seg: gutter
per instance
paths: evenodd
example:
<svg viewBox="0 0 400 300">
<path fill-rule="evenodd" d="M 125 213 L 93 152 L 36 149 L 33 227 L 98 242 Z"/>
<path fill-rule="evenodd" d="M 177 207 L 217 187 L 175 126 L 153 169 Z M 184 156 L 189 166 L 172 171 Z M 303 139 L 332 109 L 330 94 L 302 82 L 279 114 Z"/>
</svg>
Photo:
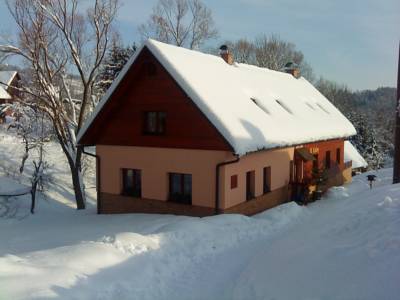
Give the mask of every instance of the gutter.
<svg viewBox="0 0 400 300">
<path fill-rule="evenodd" d="M 221 214 L 220 213 L 220 208 L 219 189 L 219 182 L 220 168 L 226 165 L 236 163 L 240 160 L 240 156 L 236 155 L 236 159 L 229 161 L 218 163 L 216 166 L 216 179 L 215 198 L 215 215 Z"/>
<path fill-rule="evenodd" d="M 97 201 L 97 213 L 100 214 L 101 212 L 100 189 L 100 174 L 101 174 L 100 170 L 101 166 L 100 161 L 100 156 L 97 156 L 99 155 L 88 152 L 86 152 L 84 147 L 86 147 L 82 145 L 78 145 L 79 148 L 81 148 L 82 152 L 83 153 L 89 156 L 97 158 L 96 159 L 96 183 Z"/>
</svg>

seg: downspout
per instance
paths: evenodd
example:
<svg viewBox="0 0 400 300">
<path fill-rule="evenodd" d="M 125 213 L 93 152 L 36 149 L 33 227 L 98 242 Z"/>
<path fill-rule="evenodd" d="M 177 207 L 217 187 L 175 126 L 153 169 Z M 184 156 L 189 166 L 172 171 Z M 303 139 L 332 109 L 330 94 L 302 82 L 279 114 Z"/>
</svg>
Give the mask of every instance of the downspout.
<svg viewBox="0 0 400 300">
<path fill-rule="evenodd" d="M 85 149 L 83 145 L 77 145 L 82 149 L 82 153 L 83 153 L 89 156 L 97 158 L 96 159 L 96 184 L 97 202 L 97 213 L 100 214 L 101 212 L 100 189 L 100 174 L 101 174 L 100 170 L 101 166 L 100 161 L 100 156 L 97 155 L 89 152 L 85 152 Z"/>
<path fill-rule="evenodd" d="M 240 159 L 241 158 L 237 155 L 235 155 L 236 157 L 236 159 L 229 161 L 218 163 L 216 166 L 216 179 L 215 198 L 215 215 L 221 214 L 220 213 L 220 208 L 219 189 L 219 183 L 220 167 L 238 162 Z"/>
</svg>

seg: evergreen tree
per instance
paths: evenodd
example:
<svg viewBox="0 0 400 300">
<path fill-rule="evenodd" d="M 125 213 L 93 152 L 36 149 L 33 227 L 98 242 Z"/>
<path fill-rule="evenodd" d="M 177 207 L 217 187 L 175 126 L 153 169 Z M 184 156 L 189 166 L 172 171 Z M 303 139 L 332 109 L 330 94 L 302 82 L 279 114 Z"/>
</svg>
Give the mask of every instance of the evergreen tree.
<svg viewBox="0 0 400 300">
<path fill-rule="evenodd" d="M 368 169 L 379 169 L 384 167 L 384 154 L 381 148 L 377 142 L 376 133 L 375 129 L 371 123 L 367 122 L 366 118 L 361 114 L 349 113 L 347 116 L 354 126 L 356 128 L 357 134 L 350 139 L 352 143 L 368 163 Z"/>
<path fill-rule="evenodd" d="M 134 43 L 132 46 L 125 47 L 121 46 L 115 42 L 112 46 L 109 51 L 99 74 L 96 86 L 100 94 L 104 94 L 111 85 L 118 75 L 129 59 L 135 52 L 137 48 Z"/>
</svg>

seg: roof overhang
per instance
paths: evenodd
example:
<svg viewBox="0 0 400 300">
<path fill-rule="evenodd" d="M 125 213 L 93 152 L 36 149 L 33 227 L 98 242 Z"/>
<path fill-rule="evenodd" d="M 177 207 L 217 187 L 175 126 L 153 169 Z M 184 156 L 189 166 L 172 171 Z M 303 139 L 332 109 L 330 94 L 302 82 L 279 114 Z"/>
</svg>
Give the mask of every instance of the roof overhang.
<svg viewBox="0 0 400 300">
<path fill-rule="evenodd" d="M 314 155 L 311 154 L 307 148 L 304 147 L 302 148 L 295 149 L 295 153 L 299 155 L 303 161 L 312 161 L 316 160 L 314 156 Z"/>
</svg>

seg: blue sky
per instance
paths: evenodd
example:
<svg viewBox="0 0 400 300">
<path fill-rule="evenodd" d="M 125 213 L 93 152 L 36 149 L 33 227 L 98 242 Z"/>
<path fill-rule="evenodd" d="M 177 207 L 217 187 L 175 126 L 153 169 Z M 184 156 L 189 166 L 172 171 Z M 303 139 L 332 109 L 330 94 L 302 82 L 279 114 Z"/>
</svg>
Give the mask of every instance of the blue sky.
<svg viewBox="0 0 400 300">
<path fill-rule="evenodd" d="M 396 86 L 398 47 L 400 39 L 400 0 L 392 0 L 262 0 L 203 0 L 212 11 L 219 33 L 219 38 L 211 42 L 217 45 L 228 38 L 232 40 L 242 37 L 253 38 L 260 34 L 278 34 L 283 39 L 295 43 L 298 49 L 302 51 L 317 75 L 343 83 L 354 89 L 374 89 L 381 86 Z M 137 31 L 137 26 L 145 21 L 157 0 L 140 1 L 136 0 L 122 0 L 122 6 L 119 12 L 117 26 L 126 44 L 141 41 Z M 9 15 L 3 0 L 0 4 L 0 32 L 12 32 L 12 20 Z"/>
</svg>

